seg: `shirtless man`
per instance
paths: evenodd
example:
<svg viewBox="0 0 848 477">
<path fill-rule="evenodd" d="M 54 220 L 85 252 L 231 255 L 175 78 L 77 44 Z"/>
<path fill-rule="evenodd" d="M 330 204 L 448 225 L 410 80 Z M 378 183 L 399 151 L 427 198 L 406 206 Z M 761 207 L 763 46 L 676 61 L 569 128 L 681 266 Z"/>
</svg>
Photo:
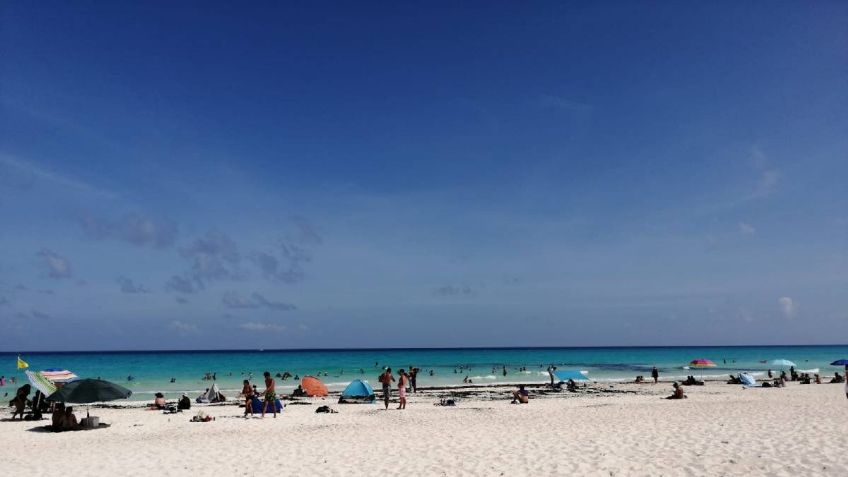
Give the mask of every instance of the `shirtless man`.
<svg viewBox="0 0 848 477">
<path fill-rule="evenodd" d="M 270 372 L 266 371 L 263 374 L 265 383 L 264 402 L 261 415 L 263 419 L 269 405 L 270 404 L 275 419 L 277 415 L 276 408 L 276 403 L 275 382 L 272 378 Z"/>
<path fill-rule="evenodd" d="M 391 392 L 391 384 L 394 380 L 391 368 L 386 368 L 386 370 L 379 376 L 378 380 L 382 386 L 383 398 L 386 411 L 388 408 Z"/>
</svg>

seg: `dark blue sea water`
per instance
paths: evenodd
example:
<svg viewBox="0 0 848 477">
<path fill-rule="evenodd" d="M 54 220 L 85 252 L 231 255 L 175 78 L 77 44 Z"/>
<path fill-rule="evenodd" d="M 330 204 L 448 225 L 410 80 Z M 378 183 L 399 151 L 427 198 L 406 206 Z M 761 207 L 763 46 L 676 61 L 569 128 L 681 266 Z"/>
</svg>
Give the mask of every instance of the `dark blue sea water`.
<svg viewBox="0 0 848 477">
<path fill-rule="evenodd" d="M 827 346 L 676 347 L 529 348 L 415 349 L 215 351 L 21 353 L 33 371 L 51 368 L 67 368 L 81 377 L 97 377 L 121 383 L 133 390 L 135 399 L 150 399 L 152 393 L 160 391 L 172 397 L 184 391 L 192 394 L 202 392 L 210 383 L 202 379 L 205 373 L 217 373 L 217 385 L 226 393 L 235 394 L 241 387 L 241 380 L 251 375 L 261 384 L 261 373 L 266 370 L 276 373 L 287 371 L 299 375 L 319 375 L 332 390 L 340 390 L 353 379 L 360 378 L 374 382 L 383 365 L 396 369 L 414 366 L 422 368 L 418 386 L 460 385 L 467 375 L 476 384 L 543 382 L 547 379 L 546 367 L 553 363 L 561 368 L 587 371 L 590 379 L 599 381 L 631 379 L 640 374 L 648 376 L 653 365 L 659 367 L 663 379 L 688 375 L 724 375 L 741 371 L 764 372 L 768 369 L 780 369 L 762 362 L 777 359 L 787 359 L 795 362 L 800 370 L 819 368 L 825 375 L 841 369 L 828 364 L 834 360 L 848 357 L 848 345 Z M 15 367 L 17 353 L 0 353 L 0 375 L 16 376 L 19 383 L 27 381 L 23 373 Z M 708 358 L 718 365 L 714 368 L 692 371 L 682 368 L 695 358 Z M 284 382 L 277 378 L 279 390 L 293 389 L 297 383 L 290 379 Z"/>
</svg>

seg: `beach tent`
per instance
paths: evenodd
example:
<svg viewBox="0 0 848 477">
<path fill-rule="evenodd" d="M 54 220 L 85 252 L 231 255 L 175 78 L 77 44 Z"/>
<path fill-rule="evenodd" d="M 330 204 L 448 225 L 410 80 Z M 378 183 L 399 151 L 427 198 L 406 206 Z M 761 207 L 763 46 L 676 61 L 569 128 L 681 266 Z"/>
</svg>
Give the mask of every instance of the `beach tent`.
<svg viewBox="0 0 848 477">
<path fill-rule="evenodd" d="M 588 381 L 588 379 L 582 371 L 574 370 L 554 370 L 553 373 L 556 379 L 561 382 L 565 382 L 570 379 L 576 381 Z"/>
<path fill-rule="evenodd" d="M 264 402 L 254 395 L 251 400 L 251 408 L 252 414 L 261 414 L 263 410 L 264 406 Z M 277 413 L 281 413 L 284 407 L 280 399 L 275 399 L 275 404 L 274 404 Z M 266 412 L 271 413 L 272 412 L 270 408 Z"/>
<path fill-rule="evenodd" d="M 223 399 L 220 399 L 220 393 L 217 384 L 213 383 L 211 387 L 202 395 L 197 398 L 196 401 L 198 403 L 215 403 L 223 401 Z"/>
<path fill-rule="evenodd" d="M 339 399 L 339 403 L 372 403 L 375 401 L 376 397 L 373 389 L 368 382 L 357 379 L 351 382 L 343 391 Z"/>
<path fill-rule="evenodd" d="M 312 376 L 304 376 L 301 382 L 302 388 L 308 397 L 326 397 L 328 394 L 328 390 L 325 384 L 320 381 L 319 379 Z"/>
</svg>

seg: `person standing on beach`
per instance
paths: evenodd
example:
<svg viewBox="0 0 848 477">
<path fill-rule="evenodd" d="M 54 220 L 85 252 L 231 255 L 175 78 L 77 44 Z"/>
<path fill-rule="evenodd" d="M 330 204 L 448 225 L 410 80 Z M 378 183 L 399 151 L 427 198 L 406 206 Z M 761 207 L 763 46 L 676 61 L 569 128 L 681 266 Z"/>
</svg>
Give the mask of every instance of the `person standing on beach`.
<svg viewBox="0 0 848 477">
<path fill-rule="evenodd" d="M 655 384 L 658 382 L 659 373 L 657 367 L 655 366 L 652 368 L 651 375 L 654 380 Z"/>
<path fill-rule="evenodd" d="M 245 400 L 245 408 L 244 417 L 247 418 L 253 413 L 252 406 L 252 399 L 254 394 L 254 390 L 251 386 L 249 380 L 245 379 L 243 382 L 243 388 L 241 392 Z"/>
<path fill-rule="evenodd" d="M 550 384 L 551 388 L 555 388 L 555 376 L 554 371 L 558 368 L 554 367 L 556 366 L 550 365 L 547 370 L 549 374 L 550 380 Z"/>
<path fill-rule="evenodd" d="M 409 376 L 404 369 L 400 369 L 399 372 L 398 385 L 399 401 L 399 405 L 398 410 L 405 409 L 406 405 L 406 387 L 409 381 Z"/>
<path fill-rule="evenodd" d="M 383 399 L 387 411 L 390 399 L 391 384 L 394 380 L 391 368 L 386 368 L 386 370 L 379 376 L 378 380 L 382 386 Z"/>
<path fill-rule="evenodd" d="M 265 398 L 261 415 L 263 419 L 269 405 L 270 403 L 273 413 L 275 419 L 277 415 L 276 408 L 276 403 L 275 382 L 272 378 L 270 372 L 266 371 L 263 373 L 266 389 L 265 388 L 264 398 Z"/>
<path fill-rule="evenodd" d="M 417 392 L 417 375 L 420 370 L 418 368 L 410 366 L 408 375 L 412 392 L 415 393 Z"/>
</svg>

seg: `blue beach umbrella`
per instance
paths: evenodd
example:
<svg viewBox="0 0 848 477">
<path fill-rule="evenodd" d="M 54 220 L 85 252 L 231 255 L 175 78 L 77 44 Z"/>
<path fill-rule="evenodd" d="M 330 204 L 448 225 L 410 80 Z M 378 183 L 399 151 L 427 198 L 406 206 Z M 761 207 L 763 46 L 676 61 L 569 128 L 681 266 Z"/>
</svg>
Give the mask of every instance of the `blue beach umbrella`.
<svg viewBox="0 0 848 477">
<path fill-rule="evenodd" d="M 785 359 L 777 359 L 770 362 L 770 364 L 774 366 L 787 367 L 794 367 L 797 365 L 793 362 Z"/>
<path fill-rule="evenodd" d="M 848 366 L 848 359 L 841 359 L 831 363 L 832 366 Z"/>
</svg>

